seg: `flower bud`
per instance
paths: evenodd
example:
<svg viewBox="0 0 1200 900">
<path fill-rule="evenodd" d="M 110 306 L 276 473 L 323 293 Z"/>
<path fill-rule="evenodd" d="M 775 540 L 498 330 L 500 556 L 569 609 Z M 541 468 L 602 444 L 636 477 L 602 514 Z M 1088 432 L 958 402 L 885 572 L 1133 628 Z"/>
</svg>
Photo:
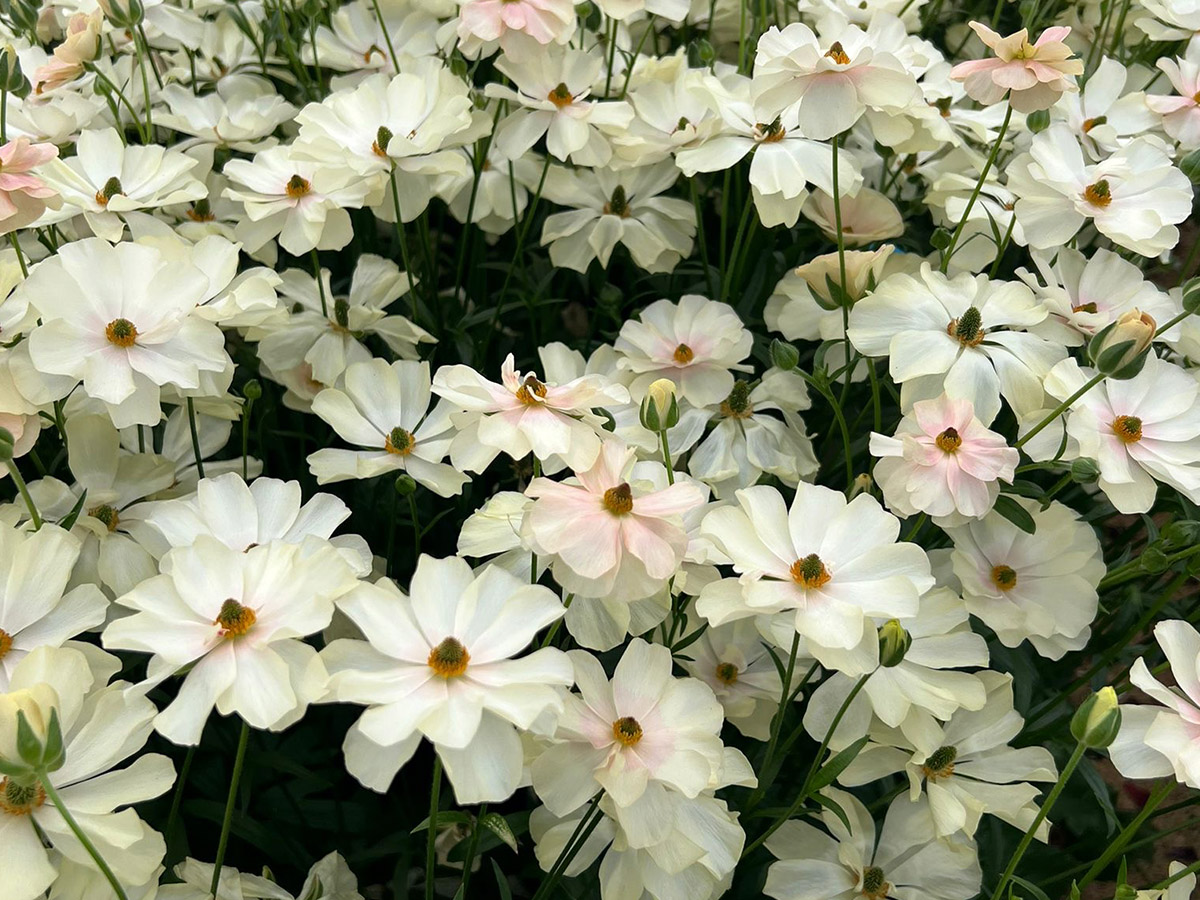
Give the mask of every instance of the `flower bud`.
<svg viewBox="0 0 1200 900">
<path fill-rule="evenodd" d="M 1048 109 L 1042 109 L 1031 113 L 1027 116 L 1026 121 L 1027 127 L 1030 132 L 1036 134 L 1045 130 L 1050 125 L 1050 117 Z"/>
<path fill-rule="evenodd" d="M 1088 353 L 1092 363 L 1098 371 L 1110 377 L 1120 380 L 1133 378 L 1140 372 L 1143 366 L 1156 330 L 1155 320 L 1149 315 L 1135 309 L 1124 314 L 1116 321 L 1099 331 L 1089 342 Z"/>
<path fill-rule="evenodd" d="M 11 92 L 19 90 L 23 86 L 24 79 L 15 50 L 11 45 L 6 45 L 0 52 L 0 89 Z"/>
<path fill-rule="evenodd" d="M 1181 294 L 1181 299 L 1183 310 L 1191 314 L 1195 314 L 1200 311 L 1200 278 L 1193 278 L 1184 283 Z"/>
<path fill-rule="evenodd" d="M 897 619 L 891 619 L 878 629 L 880 666 L 887 668 L 894 667 L 903 660 L 911 644 L 911 636 L 903 627 Z"/>
<path fill-rule="evenodd" d="M 1167 571 L 1171 564 L 1163 550 L 1155 546 L 1146 547 L 1138 558 L 1139 567 L 1147 573 L 1156 575 Z"/>
<path fill-rule="evenodd" d="M 770 348 L 770 352 L 773 365 L 782 371 L 791 371 L 797 366 L 799 359 L 799 351 L 790 343 L 777 339 L 773 339 Z"/>
<path fill-rule="evenodd" d="M 1121 724 L 1121 713 L 1115 691 L 1110 685 L 1091 695 L 1076 711 L 1070 723 L 1070 730 L 1073 737 L 1089 748 L 1100 749 L 1107 747 L 1115 740 Z"/>
<path fill-rule="evenodd" d="M 641 404 L 640 417 L 642 425 L 649 430 L 658 433 L 668 430 L 679 423 L 679 411 L 675 384 L 669 379 L 662 378 L 651 383 Z"/>
<path fill-rule="evenodd" d="M 400 496 L 408 497 L 415 493 L 417 485 L 414 479 L 405 472 L 397 477 L 395 484 L 395 489 Z"/>
<path fill-rule="evenodd" d="M 14 449 L 15 441 L 14 437 L 10 431 L 0 426 L 0 463 L 6 463 L 10 461 L 14 458 Z"/>
<path fill-rule="evenodd" d="M 1091 458 L 1081 457 L 1071 462 L 1070 473 L 1073 481 L 1079 484 L 1093 484 L 1099 479 L 1100 471 L 1097 462 Z"/>
<path fill-rule="evenodd" d="M 242 394 L 245 399 L 252 402 L 258 400 L 262 395 L 262 390 L 261 383 L 256 379 L 250 379 L 243 387 Z"/>
<path fill-rule="evenodd" d="M 144 8 L 141 0 L 98 0 L 99 5 L 110 22 L 122 28 L 133 28 L 140 24 L 144 18 Z"/>
<path fill-rule="evenodd" d="M 1179 164 L 1179 168 L 1189 179 L 1194 184 L 1200 184 L 1200 150 L 1194 150 L 1183 157 Z"/>
</svg>

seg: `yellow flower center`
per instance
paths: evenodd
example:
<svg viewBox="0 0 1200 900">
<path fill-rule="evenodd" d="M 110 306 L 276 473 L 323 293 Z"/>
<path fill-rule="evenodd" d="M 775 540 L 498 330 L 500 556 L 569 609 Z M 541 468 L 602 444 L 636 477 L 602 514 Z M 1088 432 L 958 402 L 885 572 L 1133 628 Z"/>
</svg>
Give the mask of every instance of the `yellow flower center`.
<svg viewBox="0 0 1200 900">
<path fill-rule="evenodd" d="M 980 311 L 977 307 L 971 306 L 958 318 L 952 320 L 947 327 L 947 333 L 958 340 L 963 346 L 970 347 L 978 346 L 984 339 L 986 331 L 982 326 L 982 316 Z"/>
<path fill-rule="evenodd" d="M 1120 415 L 1113 422 L 1111 427 L 1114 433 L 1126 444 L 1139 442 L 1143 438 L 1142 427 L 1142 420 L 1136 416 Z"/>
<path fill-rule="evenodd" d="M 1089 302 L 1072 306 L 1072 311 L 1077 313 L 1082 312 L 1084 313 L 1095 314 L 1099 311 L 1096 302 Z"/>
<path fill-rule="evenodd" d="M 112 505 L 99 505 L 92 508 L 87 512 L 89 516 L 98 520 L 105 524 L 109 532 L 115 531 L 118 526 L 120 521 L 118 511 Z"/>
<path fill-rule="evenodd" d="M 626 716 L 620 718 L 613 722 L 613 736 L 616 741 L 627 747 L 636 745 L 641 739 L 644 734 L 639 722 L 635 718 Z"/>
<path fill-rule="evenodd" d="M 1107 180 L 1103 179 L 1086 187 L 1084 191 L 1084 199 L 1094 206 L 1105 208 L 1109 206 L 1112 200 L 1109 184 Z"/>
<path fill-rule="evenodd" d="M 753 405 L 750 401 L 750 386 L 746 381 L 737 380 L 729 396 L 719 407 L 721 415 L 727 418 L 747 418 L 753 414 Z"/>
<path fill-rule="evenodd" d="M 574 102 L 574 97 L 565 83 L 560 83 L 548 93 L 547 99 L 555 105 L 559 110 Z"/>
<path fill-rule="evenodd" d="M 632 492 L 629 483 L 623 483 L 615 487 L 606 490 L 603 496 L 603 506 L 614 515 L 619 516 L 629 514 L 633 508 Z"/>
<path fill-rule="evenodd" d="M 123 195 L 124 193 L 120 180 L 115 176 L 108 179 L 100 190 L 95 195 L 96 202 L 101 206 L 106 207 L 113 196 L 118 195 Z"/>
<path fill-rule="evenodd" d="M 431 650 L 427 661 L 429 666 L 435 674 L 443 678 L 458 677 L 465 673 L 470 659 L 470 655 L 464 645 L 453 637 L 446 637 L 443 641 Z"/>
<path fill-rule="evenodd" d="M 46 797 L 45 791 L 40 783 L 25 785 L 6 777 L 0 784 L 0 812 L 13 816 L 22 816 L 29 815 L 44 804 Z"/>
<path fill-rule="evenodd" d="M 606 202 L 602 209 L 603 214 L 608 215 L 614 215 L 620 218 L 629 218 L 631 215 L 631 211 L 626 190 L 622 185 L 617 185 L 614 190 L 608 202 Z"/>
<path fill-rule="evenodd" d="M 673 352 L 673 358 L 675 362 L 681 365 L 685 365 L 689 364 L 694 360 L 695 354 L 693 350 L 685 343 L 679 343 Z"/>
<path fill-rule="evenodd" d="M 840 42 L 834 42 L 824 56 L 830 58 L 836 63 L 840 65 L 848 65 L 851 61 Z"/>
<path fill-rule="evenodd" d="M 6 656 L 13 646 L 13 637 L 7 632 L 0 628 L 0 661 Z"/>
<path fill-rule="evenodd" d="M 231 598 L 224 600 L 214 624 L 221 626 L 220 637 L 231 639 L 245 635 L 257 621 L 256 612 Z"/>
<path fill-rule="evenodd" d="M 372 145 L 372 151 L 375 155 L 385 158 L 388 156 L 387 149 L 393 135 L 392 131 L 385 126 L 380 126 L 377 131 L 376 138 Z"/>
<path fill-rule="evenodd" d="M 922 772 L 927 780 L 933 781 L 950 777 L 954 772 L 954 765 L 957 758 L 957 748 L 953 746 L 942 746 L 927 758 L 922 767 Z"/>
<path fill-rule="evenodd" d="M 411 453 L 415 445 L 415 438 L 409 431 L 397 426 L 391 430 L 385 439 L 385 449 L 387 453 L 405 456 Z"/>
<path fill-rule="evenodd" d="M 814 589 L 822 587 L 830 580 L 831 576 L 821 559 L 815 554 L 810 554 L 805 557 L 794 562 L 790 568 L 790 573 L 793 581 L 805 588 Z"/>
<path fill-rule="evenodd" d="M 962 444 L 962 439 L 958 431 L 952 427 L 948 427 L 935 438 L 936 445 L 944 452 L 948 454 L 957 452 Z"/>
<path fill-rule="evenodd" d="M 547 394 L 547 386 L 533 375 L 529 374 L 515 393 L 516 398 L 523 404 L 530 406 L 537 405 L 540 400 L 545 398 Z"/>
<path fill-rule="evenodd" d="M 732 685 L 738 680 L 739 670 L 737 666 L 731 663 L 725 662 L 720 662 L 715 668 L 715 675 L 718 680 L 727 685 Z"/>
<path fill-rule="evenodd" d="M 786 137 L 787 130 L 782 125 L 780 116 L 775 118 L 771 123 L 757 123 L 756 128 L 758 135 L 758 139 L 760 143 L 773 143 L 781 141 Z"/>
<path fill-rule="evenodd" d="M 864 869 L 862 875 L 862 896 L 870 900 L 885 900 L 892 886 L 885 880 L 885 874 L 879 866 L 871 866 Z"/>
<path fill-rule="evenodd" d="M 1082 125 L 1082 131 L 1086 134 L 1090 132 L 1093 128 L 1107 123 L 1107 116 L 1097 116 L 1099 117 L 1089 118 L 1084 121 Z"/>
<path fill-rule="evenodd" d="M 287 196 L 296 199 L 302 198 L 311 192 L 311 183 L 299 174 L 294 174 L 289 180 L 286 185 L 285 190 Z"/>
<path fill-rule="evenodd" d="M 992 568 L 991 577 L 994 584 L 1002 591 L 1006 592 L 1014 588 L 1017 583 L 1017 574 L 1014 569 L 1006 565 L 998 565 Z"/>
<path fill-rule="evenodd" d="M 133 346 L 138 336 L 138 331 L 135 325 L 127 319 L 119 318 L 111 321 L 105 328 L 105 336 L 109 342 L 119 347 L 126 348 Z"/>
</svg>

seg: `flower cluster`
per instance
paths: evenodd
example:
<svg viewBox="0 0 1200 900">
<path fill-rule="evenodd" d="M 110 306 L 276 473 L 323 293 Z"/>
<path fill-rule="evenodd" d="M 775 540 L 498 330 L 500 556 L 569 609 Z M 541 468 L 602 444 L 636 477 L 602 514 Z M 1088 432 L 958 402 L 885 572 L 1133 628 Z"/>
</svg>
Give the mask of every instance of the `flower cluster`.
<svg viewBox="0 0 1200 900">
<path fill-rule="evenodd" d="M 1197 864 L 1129 868 L 1123 859 L 1170 790 L 1200 790 L 1200 642 L 1192 600 L 1200 556 L 1200 303 L 1193 184 L 1200 184 L 1200 15 L 1193 0 L 1051 0 L 1018 4 L 913 0 L 310 0 L 306 3 L 11 0 L 0 9 L 0 670 L 0 867 L 4 900 L 360 900 L 381 897 L 598 897 L 602 900 L 958 900 L 1072 896 L 1104 877 L 1120 899 L 1180 900 L 1194 889 Z M 1114 806 L 1121 779 L 1162 779 L 1135 814 Z M 1087 757 L 1104 753 L 1116 769 L 1107 782 Z"/>
</svg>

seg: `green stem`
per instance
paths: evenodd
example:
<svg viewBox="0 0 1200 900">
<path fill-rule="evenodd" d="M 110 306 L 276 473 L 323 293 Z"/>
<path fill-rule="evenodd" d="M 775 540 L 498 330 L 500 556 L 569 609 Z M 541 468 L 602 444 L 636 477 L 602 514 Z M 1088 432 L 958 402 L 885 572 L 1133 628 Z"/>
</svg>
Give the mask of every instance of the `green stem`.
<svg viewBox="0 0 1200 900">
<path fill-rule="evenodd" d="M 248 481 L 248 453 L 250 418 L 254 402 L 252 399 L 247 398 L 242 413 L 242 444 L 241 448 L 242 452 L 242 476 L 244 481 Z"/>
<path fill-rule="evenodd" d="M 1105 376 L 1103 373 L 1098 373 L 1069 397 L 1061 403 L 1046 417 L 1022 437 L 1015 442 L 1014 448 L 1019 449 L 1053 422 L 1071 407 L 1071 405 L 1103 380 Z"/>
<path fill-rule="evenodd" d="M 472 873 L 472 868 L 477 851 L 481 826 L 480 821 L 487 811 L 487 804 L 485 803 L 480 806 L 475 818 L 471 834 L 463 862 L 463 874 L 458 895 L 464 898 L 469 896 L 468 889 Z"/>
<path fill-rule="evenodd" d="M 414 560 L 418 560 L 421 554 L 422 532 L 417 505 L 415 499 L 415 492 L 408 495 L 408 500 L 413 527 L 414 539 Z"/>
<path fill-rule="evenodd" d="M 563 848 L 547 876 L 532 896 L 531 900 L 541 900 L 550 895 L 570 863 L 599 823 L 603 818 L 603 814 L 599 811 L 598 806 L 602 792 L 596 794 Z"/>
<path fill-rule="evenodd" d="M 164 838 L 170 842 L 176 823 L 179 819 L 184 791 L 198 745 L 191 745 L 187 751 L 176 784 L 164 834 Z"/>
<path fill-rule="evenodd" d="M 722 289 L 720 299 L 727 302 L 732 288 L 733 277 L 741 247 L 753 208 L 753 194 L 749 193 L 745 202 L 732 248 L 729 257 L 726 270 L 723 274 Z"/>
<path fill-rule="evenodd" d="M 1167 778 L 1155 788 L 1138 814 L 1109 845 L 1078 883 L 1080 891 L 1096 878 L 1120 853 L 1154 811 L 1175 787 L 1175 782 Z"/>
<path fill-rule="evenodd" d="M 16 232 L 9 232 L 8 236 L 8 240 L 15 253 L 23 278 L 28 278 L 28 269 L 26 261 L 16 236 Z"/>
<path fill-rule="evenodd" d="M 127 900 L 127 895 L 110 867 L 91 840 L 81 828 L 62 800 L 57 790 L 51 782 L 47 773 L 41 771 L 39 778 L 42 788 L 72 832 L 109 883 L 116 897 L 120 900 Z"/>
<path fill-rule="evenodd" d="M 832 142 L 832 173 L 833 203 L 835 218 L 836 238 L 839 268 L 843 330 L 845 381 L 844 391 L 849 391 L 851 382 L 852 369 L 851 362 L 851 343 L 848 335 L 850 307 L 847 292 L 847 276 L 845 258 L 845 247 L 840 200 L 839 173 L 839 135 L 834 135 Z"/>
<path fill-rule="evenodd" d="M 36 532 L 42 527 L 43 521 L 35 504 L 29 492 L 26 484 L 16 464 L 15 460 L 9 459 L 7 465 L 10 474 L 28 510 Z"/>
<path fill-rule="evenodd" d="M 790 649 L 789 658 L 782 684 L 780 704 L 772 721 L 770 739 L 759 771 L 765 774 L 768 770 L 778 744 L 783 722 L 786 715 L 787 703 L 801 636 L 796 632 Z M 754 808 L 761 799 L 766 789 L 766 783 L 760 778 L 760 782 L 751 795 L 747 804 L 747 810 Z"/>
<path fill-rule="evenodd" d="M 378 23 L 386 43 L 391 61 L 396 74 L 400 74 L 400 68 L 398 64 L 398 60 L 389 31 L 387 27 L 379 5 L 378 0 L 371 0 L 373 9 Z"/>
<path fill-rule="evenodd" d="M 564 616 L 557 619 L 551 626 L 540 645 L 541 649 L 550 646 L 556 634 L 565 618 L 565 611 Z M 568 593 L 563 602 L 564 610 L 569 609 L 574 597 L 574 593 Z"/>
<path fill-rule="evenodd" d="M 328 317 L 327 299 L 325 293 L 321 266 L 318 253 L 315 247 L 310 250 L 314 276 L 317 283 L 322 312 L 324 316 Z"/>
<path fill-rule="evenodd" d="M 1013 111 L 1011 104 L 1006 108 L 1006 113 L 998 134 L 972 193 L 947 247 L 943 254 L 940 270 L 944 275 L 947 271 L 949 262 L 955 251 L 956 246 L 972 210 L 990 171 L 997 157 L 1011 119 Z"/>
<path fill-rule="evenodd" d="M 1160 890 L 1168 888 L 1171 885 L 1189 875 L 1200 871 L 1200 860 L 1196 861 L 1155 885 L 1151 890 Z"/>
<path fill-rule="evenodd" d="M 430 797 L 426 850 L 425 872 L 426 876 L 425 885 L 425 900 L 433 900 L 435 891 L 436 835 L 436 824 L 439 810 L 440 792 L 442 777 L 442 763 L 436 752 L 431 780 Z"/>
<path fill-rule="evenodd" d="M 196 417 L 194 406 L 194 401 L 192 397 L 188 397 L 186 403 L 192 447 L 199 479 L 204 479 L 205 474 L 199 440 Z"/>
<path fill-rule="evenodd" d="M 673 467 L 669 446 L 667 431 L 665 429 L 659 432 L 661 442 L 662 456 L 667 475 L 668 483 L 672 486 L 675 482 Z"/>
<path fill-rule="evenodd" d="M 395 166 L 393 165 L 389 173 L 390 187 L 394 207 L 396 235 L 405 272 L 410 282 L 411 319 L 415 324 L 418 318 L 417 297 L 416 287 L 412 282 L 415 275 L 409 255 L 404 225 L 401 212 Z"/>
<path fill-rule="evenodd" d="M 1081 741 L 1076 746 L 1054 785 L 1009 861 L 1007 866 L 989 900 L 998 900 L 1014 874 L 1024 854 L 1033 840 L 1038 829 L 1045 820 L 1074 771 L 1082 759 L 1086 748 Z"/>
<path fill-rule="evenodd" d="M 149 88 L 149 81 L 146 69 L 146 59 L 149 54 L 149 48 L 145 40 L 145 35 L 140 25 L 135 32 L 135 48 L 137 53 L 138 63 L 143 90 L 143 98 L 145 105 L 146 133 L 152 140 L 154 135 L 152 117 L 152 100 Z"/>
<path fill-rule="evenodd" d="M 226 803 L 210 887 L 210 892 L 215 900 L 219 886 L 221 872 L 228 846 L 234 809 L 236 804 L 238 789 L 243 769 L 250 731 L 250 725 L 243 720 L 239 737 Z"/>
</svg>

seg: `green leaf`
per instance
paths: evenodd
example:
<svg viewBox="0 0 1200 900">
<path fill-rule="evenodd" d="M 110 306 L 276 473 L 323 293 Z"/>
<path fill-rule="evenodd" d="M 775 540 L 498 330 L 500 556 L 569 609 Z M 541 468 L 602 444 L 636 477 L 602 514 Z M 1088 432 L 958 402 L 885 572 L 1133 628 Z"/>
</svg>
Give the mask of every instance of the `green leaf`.
<svg viewBox="0 0 1200 900">
<path fill-rule="evenodd" d="M 65 530 L 69 530 L 73 527 L 82 511 L 87 495 L 87 490 L 85 487 L 81 495 L 70 511 L 58 524 Z"/>
<path fill-rule="evenodd" d="M 1109 790 L 1096 768 L 1086 759 L 1078 770 L 1095 797 L 1105 818 L 1107 829 L 1106 836 L 1111 838 L 1120 828 L 1120 823 L 1113 805 Z"/>
<path fill-rule="evenodd" d="M 864 735 L 829 759 L 816 774 L 810 787 L 810 791 L 814 794 L 822 788 L 832 783 L 857 756 L 870 739 L 868 735 Z"/>
<path fill-rule="evenodd" d="M 709 627 L 709 623 L 706 621 L 698 628 L 689 634 L 681 638 L 672 649 L 672 653 L 675 654 L 689 646 L 700 638 Z"/>
<path fill-rule="evenodd" d="M 503 816 L 497 813 L 489 812 L 479 818 L 478 823 L 490 831 L 506 845 L 515 852 L 519 850 L 516 836 Z"/>
<path fill-rule="evenodd" d="M 57 709 L 52 707 L 45 743 L 42 748 L 41 765 L 46 772 L 53 772 L 61 768 L 65 759 L 63 735 Z"/>
<path fill-rule="evenodd" d="M 39 767 L 42 761 L 43 747 L 42 743 L 37 737 L 29 723 L 24 710 L 17 710 L 17 735 L 16 742 L 18 754 L 23 762 L 32 767 Z"/>
<path fill-rule="evenodd" d="M 1041 888 L 1025 879 L 1015 874 L 1011 876 L 1011 880 L 1027 890 L 1035 900 L 1051 900 Z"/>
<path fill-rule="evenodd" d="M 848 832 L 853 831 L 847 814 L 837 802 L 824 795 L 816 794 L 810 798 L 820 805 L 833 812 L 846 828 Z"/>
<path fill-rule="evenodd" d="M 1024 532 L 1034 534 L 1036 530 L 1036 523 L 1030 514 L 1015 500 L 1009 496 L 1002 494 L 997 497 L 994 508 L 995 512 L 1002 516 Z"/>
<path fill-rule="evenodd" d="M 436 816 L 436 824 L 439 826 L 450 824 L 462 824 L 469 823 L 473 818 L 467 813 L 460 811 L 444 810 L 446 811 L 439 811 Z M 427 817 L 416 826 L 409 832 L 413 834 L 427 830 L 429 826 L 430 819 Z"/>
<path fill-rule="evenodd" d="M 498 889 L 500 900 L 512 900 L 512 894 L 506 877 L 494 858 L 491 862 Z"/>
</svg>

